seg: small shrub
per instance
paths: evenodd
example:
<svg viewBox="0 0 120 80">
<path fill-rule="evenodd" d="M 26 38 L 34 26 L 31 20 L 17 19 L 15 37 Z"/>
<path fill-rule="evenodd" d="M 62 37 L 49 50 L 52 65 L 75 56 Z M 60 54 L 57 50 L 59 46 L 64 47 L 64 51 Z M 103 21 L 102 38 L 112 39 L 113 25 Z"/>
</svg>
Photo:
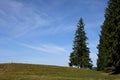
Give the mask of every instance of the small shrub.
<svg viewBox="0 0 120 80">
<path fill-rule="evenodd" d="M 116 69 L 113 67 L 108 67 L 103 70 L 108 73 L 111 72 L 112 72 Z"/>
</svg>

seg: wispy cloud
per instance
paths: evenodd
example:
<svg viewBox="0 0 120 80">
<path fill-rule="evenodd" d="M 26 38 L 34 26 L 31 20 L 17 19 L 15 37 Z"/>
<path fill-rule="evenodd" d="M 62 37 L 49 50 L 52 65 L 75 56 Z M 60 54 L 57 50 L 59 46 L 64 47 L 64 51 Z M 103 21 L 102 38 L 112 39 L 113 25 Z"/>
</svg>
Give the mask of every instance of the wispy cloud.
<svg viewBox="0 0 120 80">
<path fill-rule="evenodd" d="M 15 37 L 19 37 L 39 27 L 42 27 L 48 24 L 48 20 L 44 18 L 43 13 L 42 11 L 40 14 L 39 14 L 35 8 L 30 6 L 26 4 L 24 4 L 21 2 L 19 2 L 14 0 L 8 1 L 10 0 L 5 1 L 7 0 L 3 1 L 1 1 L 1 4 L 4 4 L 0 6 L 0 13 L 2 16 L 0 20 L 3 23 L 0 23 L 1 27 L 0 26 L 1 31 L 5 31 L 1 33 L 3 33 L 10 36 Z"/>
<path fill-rule="evenodd" d="M 36 29 L 40 29 L 39 34 L 45 35 L 44 34 L 50 35 L 51 34 L 61 33 L 64 32 L 68 32 L 73 31 L 73 24 L 68 24 L 70 25 L 63 23 L 61 25 L 61 21 L 63 21 L 65 17 L 65 16 L 58 15 L 54 16 L 45 12 L 46 11 L 40 8 L 37 8 L 33 6 L 29 5 L 29 3 L 27 4 L 20 1 L 13 0 L 9 1 L 11 0 L 2 0 L 1 2 L 0 9 L 0 13 L 2 16 L 0 20 L 1 21 L 0 26 L 1 24 L 0 30 L 1 28 L 1 33 L 2 33 L 11 37 L 17 38 L 21 37 L 25 35 L 29 35 L 29 33 L 33 33 L 32 35 L 34 35 L 34 33 L 33 31 Z M 46 4 L 41 1 L 43 5 L 47 5 Z M 48 10 L 49 10 L 49 6 L 46 6 Z M 54 4 L 53 6 L 58 6 Z"/>
<path fill-rule="evenodd" d="M 91 53 L 90 56 L 91 60 L 92 58 L 93 64 L 96 68 L 97 64 L 97 59 L 98 57 L 96 53 Z"/>
<path fill-rule="evenodd" d="M 55 54 L 65 54 L 69 52 L 64 48 L 63 47 L 52 44 L 44 44 L 37 46 L 35 46 L 23 43 L 18 43 L 18 44 L 23 46 L 27 48 L 28 48 L 39 51 L 44 53 Z"/>
</svg>

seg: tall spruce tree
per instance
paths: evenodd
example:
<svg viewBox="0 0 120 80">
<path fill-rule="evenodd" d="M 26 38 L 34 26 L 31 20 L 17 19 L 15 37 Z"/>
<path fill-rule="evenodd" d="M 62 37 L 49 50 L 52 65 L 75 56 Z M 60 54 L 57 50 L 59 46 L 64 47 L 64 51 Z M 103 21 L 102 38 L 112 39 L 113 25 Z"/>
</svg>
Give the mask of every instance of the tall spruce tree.
<svg viewBox="0 0 120 80">
<path fill-rule="evenodd" d="M 109 0 L 108 4 L 108 8 L 107 6 L 105 14 L 105 19 L 103 25 L 102 24 L 102 29 L 100 37 L 100 39 L 98 47 L 99 54 L 98 55 L 97 66 L 98 70 L 105 70 L 111 68 L 115 68 L 115 72 L 120 72 L 120 0 Z"/>
<path fill-rule="evenodd" d="M 70 61 L 69 65 L 71 66 L 75 66 L 79 68 L 91 68 L 92 66 L 91 62 L 92 62 L 90 58 L 89 59 L 89 54 L 90 52 L 88 47 L 87 46 L 86 40 L 87 40 L 86 34 L 84 30 L 84 25 L 83 20 L 81 17 L 78 23 L 77 28 L 75 35 L 73 49 L 72 53 L 70 55 Z"/>
</svg>

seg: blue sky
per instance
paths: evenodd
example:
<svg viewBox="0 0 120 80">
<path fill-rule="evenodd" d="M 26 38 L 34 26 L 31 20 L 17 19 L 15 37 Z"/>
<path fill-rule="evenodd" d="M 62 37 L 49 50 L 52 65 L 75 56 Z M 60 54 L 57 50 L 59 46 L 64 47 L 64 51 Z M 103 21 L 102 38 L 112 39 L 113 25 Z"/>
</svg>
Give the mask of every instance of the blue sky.
<svg viewBox="0 0 120 80">
<path fill-rule="evenodd" d="M 64 66 L 68 66 L 70 52 L 72 52 L 72 48 L 74 37 L 75 31 L 77 27 L 76 26 L 81 16 L 83 18 L 85 26 L 85 30 L 87 34 L 88 40 L 87 42 L 89 43 L 88 46 L 90 49 L 90 56 L 93 62 L 94 66 L 96 66 L 97 52 L 98 54 L 96 47 L 99 41 L 100 27 L 102 24 L 104 20 L 104 14 L 107 3 L 108 0 L 0 0 L 0 63 L 5 63 L 12 62 L 23 63 L 42 64 L 55 65 Z"/>
</svg>

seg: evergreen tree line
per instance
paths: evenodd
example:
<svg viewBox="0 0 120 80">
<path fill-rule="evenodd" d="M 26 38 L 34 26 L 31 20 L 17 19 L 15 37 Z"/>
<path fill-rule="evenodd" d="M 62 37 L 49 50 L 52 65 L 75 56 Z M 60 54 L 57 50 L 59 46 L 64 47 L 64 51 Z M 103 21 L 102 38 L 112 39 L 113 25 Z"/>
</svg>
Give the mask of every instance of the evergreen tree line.
<svg viewBox="0 0 120 80">
<path fill-rule="evenodd" d="M 101 27 L 101 31 L 99 43 L 97 49 L 98 47 L 98 55 L 97 66 L 97 70 L 101 71 L 105 71 L 119 73 L 120 71 L 120 0 L 109 0 L 108 5 L 107 9 L 106 7 L 105 16 L 104 14 L 105 18 L 105 19 L 102 26 Z M 84 30 L 84 26 L 83 19 L 81 18 L 78 23 L 73 44 L 73 50 L 70 55 L 70 59 L 69 66 L 74 66 L 80 68 L 90 68 L 91 70 L 92 66 L 92 62 L 90 58 L 89 59 L 89 54 L 90 52 L 88 46 L 87 48 L 87 44 L 86 40 L 88 39 L 86 36 L 86 34 Z"/>
<path fill-rule="evenodd" d="M 108 4 L 108 8 L 107 6 L 105 14 L 105 19 L 101 28 L 102 29 L 101 31 L 99 43 L 98 48 L 98 53 L 97 68 L 99 70 L 111 72 L 114 71 L 115 73 L 119 73 L 120 71 L 120 0 L 109 0 Z"/>
</svg>

